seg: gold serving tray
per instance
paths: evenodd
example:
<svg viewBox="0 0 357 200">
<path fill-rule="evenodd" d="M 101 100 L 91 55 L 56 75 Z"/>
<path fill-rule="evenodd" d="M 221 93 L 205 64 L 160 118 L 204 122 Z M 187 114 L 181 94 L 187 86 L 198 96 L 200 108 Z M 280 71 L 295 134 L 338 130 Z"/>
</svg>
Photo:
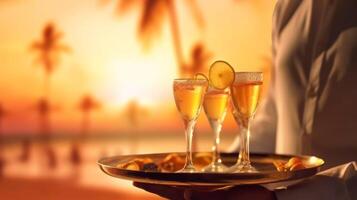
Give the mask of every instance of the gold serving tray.
<svg viewBox="0 0 357 200">
<path fill-rule="evenodd" d="M 158 162 L 171 153 L 162 153 L 160 154 L 151 154 L 129 155 L 118 156 L 103 158 L 98 161 L 98 164 L 102 171 L 111 176 L 137 182 L 159 184 L 181 186 L 225 186 L 232 185 L 259 184 L 272 183 L 306 178 L 314 175 L 320 171 L 320 167 L 325 163 L 322 159 L 312 156 L 283 155 L 273 154 L 260 154 L 254 153 L 250 155 L 252 165 L 259 171 L 252 173 L 205 173 L 201 172 L 189 173 L 161 172 L 154 172 L 129 170 L 117 167 L 118 164 L 125 163 L 136 158 L 151 158 L 154 162 Z M 293 171 L 281 172 L 277 171 L 273 163 L 275 161 L 287 161 L 292 157 L 299 157 L 307 168 Z M 228 166 L 231 166 L 235 164 L 238 156 L 236 153 L 222 153 L 221 156 L 223 163 Z M 184 156 L 184 153 L 177 153 L 180 155 Z"/>
</svg>

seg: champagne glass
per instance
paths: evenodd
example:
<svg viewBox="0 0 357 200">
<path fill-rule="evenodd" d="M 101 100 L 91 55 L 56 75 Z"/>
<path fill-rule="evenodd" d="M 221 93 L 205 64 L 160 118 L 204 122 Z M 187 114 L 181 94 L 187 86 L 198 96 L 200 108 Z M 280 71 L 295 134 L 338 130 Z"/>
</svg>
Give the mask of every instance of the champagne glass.
<svg viewBox="0 0 357 200">
<path fill-rule="evenodd" d="M 203 169 L 202 171 L 207 172 L 223 172 L 228 168 L 222 163 L 218 147 L 220 142 L 220 133 L 222 128 L 222 124 L 224 120 L 226 115 L 229 97 L 229 90 L 222 90 L 216 89 L 209 87 L 206 93 L 204 98 L 203 105 L 206 116 L 213 131 L 214 135 L 214 141 L 212 149 L 212 163 Z"/>
<path fill-rule="evenodd" d="M 186 131 L 186 141 L 187 145 L 186 156 L 186 163 L 183 169 L 178 172 L 194 172 L 196 171 L 192 161 L 192 141 L 194 128 L 201 109 L 204 94 L 205 94 L 208 84 L 207 80 L 203 79 L 175 79 L 173 85 L 174 95 L 176 106 L 181 115 L 182 119 L 183 119 Z"/>
<path fill-rule="evenodd" d="M 236 72 L 234 82 L 231 87 L 231 96 L 234 107 L 233 115 L 237 122 L 240 127 L 240 150 L 238 159 L 237 164 L 232 167 L 229 171 L 238 172 L 255 172 L 256 170 L 251 164 L 249 156 L 249 148 L 250 126 L 252 120 L 260 100 L 260 93 L 262 85 L 263 79 L 263 74 L 260 72 Z"/>
</svg>

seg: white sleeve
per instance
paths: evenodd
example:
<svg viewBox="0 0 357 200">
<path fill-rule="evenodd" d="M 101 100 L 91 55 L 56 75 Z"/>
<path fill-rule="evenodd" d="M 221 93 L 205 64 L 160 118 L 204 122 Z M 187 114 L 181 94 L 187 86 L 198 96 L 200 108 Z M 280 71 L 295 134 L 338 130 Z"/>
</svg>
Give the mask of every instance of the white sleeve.
<svg viewBox="0 0 357 200">
<path fill-rule="evenodd" d="M 346 164 L 338 166 L 322 172 L 314 176 L 295 185 L 290 186 L 285 189 L 275 190 L 276 195 L 278 200 L 298 200 L 302 199 L 307 200 L 312 199 L 335 200 L 352 200 L 357 198 L 357 166 L 356 162 L 351 162 Z"/>
</svg>

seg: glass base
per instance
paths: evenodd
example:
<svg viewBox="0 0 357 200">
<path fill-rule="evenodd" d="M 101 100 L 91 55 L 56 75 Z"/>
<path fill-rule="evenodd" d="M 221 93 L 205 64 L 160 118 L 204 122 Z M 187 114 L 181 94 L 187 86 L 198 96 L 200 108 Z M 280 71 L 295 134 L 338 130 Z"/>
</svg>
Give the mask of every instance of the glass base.
<svg viewBox="0 0 357 200">
<path fill-rule="evenodd" d="M 203 171 L 201 172 L 208 172 L 208 173 L 210 172 L 215 173 L 226 172 L 228 168 L 228 167 L 221 163 L 212 163 L 201 170 Z"/>
<path fill-rule="evenodd" d="M 197 171 L 193 165 L 186 165 L 184 168 L 176 172 L 179 173 L 190 173 L 197 172 Z"/>
<path fill-rule="evenodd" d="M 234 173 L 251 173 L 258 172 L 256 168 L 255 168 L 249 163 L 238 163 L 234 165 L 227 170 L 227 172 Z"/>
</svg>

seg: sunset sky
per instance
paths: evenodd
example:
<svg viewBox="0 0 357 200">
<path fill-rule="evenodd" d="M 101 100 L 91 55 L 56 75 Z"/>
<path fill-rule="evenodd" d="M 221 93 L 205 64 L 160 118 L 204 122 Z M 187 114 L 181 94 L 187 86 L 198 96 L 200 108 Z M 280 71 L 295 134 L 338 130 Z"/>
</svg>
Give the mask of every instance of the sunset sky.
<svg viewBox="0 0 357 200">
<path fill-rule="evenodd" d="M 35 54 L 28 50 L 32 42 L 40 39 L 41 32 L 46 23 L 53 22 L 64 34 L 63 42 L 71 46 L 72 52 L 63 56 L 51 79 L 51 99 L 58 108 L 53 114 L 53 126 L 60 132 L 76 132 L 81 117 L 77 107 L 79 100 L 84 94 L 89 93 L 98 98 L 103 105 L 101 109 L 94 113 L 94 130 L 107 132 L 125 129 L 127 123 L 124 112 L 125 106 L 130 100 L 135 99 L 150 112 L 141 126 L 153 130 L 162 127 L 167 130 L 183 128 L 174 106 L 172 91 L 172 79 L 178 76 L 171 34 L 167 19 L 161 33 L 152 44 L 152 48 L 144 50 L 137 36 L 139 9 L 120 16 L 115 14 L 115 1 L 91 0 L 0 0 L 0 101 L 9 112 L 8 116 L 3 122 L 5 133 L 29 133 L 36 132 L 36 114 L 33 108 L 35 101 L 43 95 L 44 72 L 39 63 L 35 63 Z M 266 64 L 263 58 L 270 56 L 271 18 L 275 1 L 259 0 L 201 0 L 197 2 L 206 24 L 200 29 L 193 20 L 189 10 L 183 1 L 176 0 L 175 3 L 179 20 L 180 35 L 184 52 L 185 60 L 189 60 L 191 48 L 198 42 L 203 42 L 212 55 L 209 63 L 217 59 L 225 60 L 232 64 L 236 70 L 245 70 L 263 71 Z M 228 127 L 234 127 L 232 120 L 228 119 Z"/>
</svg>

